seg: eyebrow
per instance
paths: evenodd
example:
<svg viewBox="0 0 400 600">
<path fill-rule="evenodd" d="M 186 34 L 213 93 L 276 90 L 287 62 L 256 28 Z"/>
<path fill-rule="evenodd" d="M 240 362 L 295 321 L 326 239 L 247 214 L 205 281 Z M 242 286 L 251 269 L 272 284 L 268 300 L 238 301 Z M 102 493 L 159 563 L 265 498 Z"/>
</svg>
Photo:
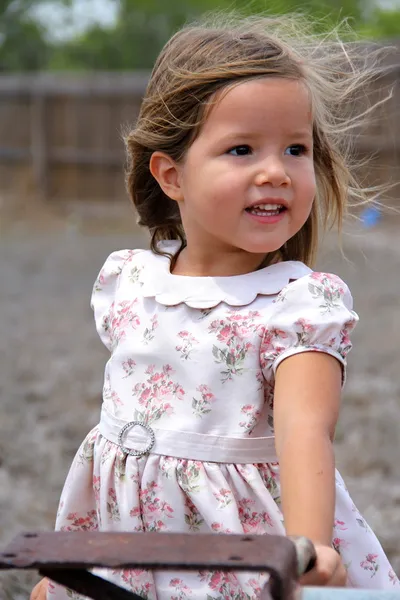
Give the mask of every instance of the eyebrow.
<svg viewBox="0 0 400 600">
<path fill-rule="evenodd" d="M 234 140 L 238 138 L 252 139 L 261 137 L 266 134 L 254 131 L 250 132 L 245 130 L 238 130 L 238 131 L 231 133 L 221 137 L 219 141 L 229 143 L 230 140 Z M 288 137 L 299 138 L 313 138 L 313 132 L 311 126 L 310 128 L 284 132 L 282 133 Z"/>
</svg>

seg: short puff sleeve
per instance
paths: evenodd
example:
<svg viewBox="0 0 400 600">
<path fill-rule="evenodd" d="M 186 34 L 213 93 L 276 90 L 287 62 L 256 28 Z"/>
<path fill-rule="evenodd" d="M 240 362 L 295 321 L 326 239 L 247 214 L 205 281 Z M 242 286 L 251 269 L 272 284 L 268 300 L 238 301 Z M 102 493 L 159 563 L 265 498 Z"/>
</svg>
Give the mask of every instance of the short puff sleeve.
<svg viewBox="0 0 400 600">
<path fill-rule="evenodd" d="M 271 381 L 279 364 L 285 359 L 295 354 L 312 351 L 324 352 L 336 358 L 343 365 L 343 384 L 345 380 L 346 366 L 346 357 L 352 346 L 349 335 L 358 321 L 358 316 L 353 310 L 353 300 L 347 285 L 336 275 L 314 272 L 287 285 L 279 294 L 274 302 L 274 307 L 271 319 L 265 330 L 261 345 L 261 364 L 264 376 L 267 380 Z"/>
<path fill-rule="evenodd" d="M 137 251 L 133 250 L 120 250 L 112 253 L 105 262 L 95 282 L 92 293 L 91 300 L 91 307 L 94 312 L 95 324 L 100 338 L 106 347 L 111 351 L 112 349 L 112 340 L 111 335 L 110 320 L 112 309 L 120 282 L 120 278 L 123 268 L 126 263 Z"/>
</svg>

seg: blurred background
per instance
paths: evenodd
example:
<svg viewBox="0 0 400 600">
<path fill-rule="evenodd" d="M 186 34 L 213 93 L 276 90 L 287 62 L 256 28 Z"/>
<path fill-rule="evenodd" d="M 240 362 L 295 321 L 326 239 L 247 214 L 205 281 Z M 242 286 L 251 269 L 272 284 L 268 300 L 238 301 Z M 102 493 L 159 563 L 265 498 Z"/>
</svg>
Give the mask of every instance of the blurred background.
<svg viewBox="0 0 400 600">
<path fill-rule="evenodd" d="M 0 0 L 0 489 L 0 548 L 21 530 L 52 529 L 59 496 L 71 460 L 87 431 L 97 422 L 101 400 L 102 376 L 107 354 L 96 335 L 89 304 L 92 285 L 105 258 L 112 250 L 147 245 L 147 238 L 138 228 L 124 189 L 124 152 L 121 131 L 134 122 L 150 69 L 162 45 L 179 26 L 209 10 L 236 8 L 248 14 L 267 10 L 276 14 L 299 10 L 317 17 L 320 32 L 346 17 L 362 39 L 392 46 L 385 63 L 385 74 L 375 85 L 375 93 L 394 92 L 367 128 L 354 139 L 357 159 L 369 158 L 369 166 L 360 172 L 365 184 L 393 184 L 388 193 L 381 197 L 382 208 L 360 210 L 347 221 L 342 240 L 344 253 L 338 250 L 337 237 L 329 234 L 322 242 L 318 268 L 336 272 L 350 285 L 361 321 L 356 331 L 336 443 L 337 462 L 354 499 L 379 536 L 399 575 L 400 569 L 400 191 L 400 61 L 400 0 L 251 0 L 89 0 Z M 27 600 L 35 576 L 14 573 L 0 574 L 0 599 Z"/>
</svg>

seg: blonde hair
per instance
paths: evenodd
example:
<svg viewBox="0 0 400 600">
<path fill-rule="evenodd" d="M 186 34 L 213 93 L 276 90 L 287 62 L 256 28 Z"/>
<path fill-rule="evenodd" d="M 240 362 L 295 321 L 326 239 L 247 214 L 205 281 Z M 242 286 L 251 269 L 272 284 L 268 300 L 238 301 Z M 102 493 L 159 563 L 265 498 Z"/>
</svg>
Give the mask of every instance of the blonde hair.
<svg viewBox="0 0 400 600">
<path fill-rule="evenodd" d="M 365 96 L 368 82 L 377 75 L 380 50 L 366 45 L 342 42 L 336 30 L 324 35 L 313 35 L 310 23 L 298 16 L 245 18 L 217 15 L 211 19 L 183 28 L 169 40 L 159 55 L 151 75 L 136 125 L 126 136 L 128 158 L 127 181 L 128 191 L 139 215 L 139 224 L 150 229 L 152 251 L 160 253 L 157 245 L 160 240 L 180 240 L 183 248 L 186 241 L 177 203 L 164 194 L 149 170 L 150 157 L 155 150 L 162 151 L 178 162 L 183 160 L 188 149 L 198 134 L 207 115 L 206 109 L 220 90 L 249 79 L 272 76 L 301 80 L 309 89 L 313 118 L 314 163 L 317 185 L 317 194 L 309 217 L 299 232 L 286 242 L 283 248 L 267 257 L 268 261 L 279 260 L 299 260 L 309 265 L 313 264 L 318 244 L 320 226 L 337 225 L 339 231 L 348 204 L 353 200 L 365 201 L 369 195 L 357 181 L 350 162 L 354 133 L 374 106 L 361 110 L 357 101 Z"/>
</svg>

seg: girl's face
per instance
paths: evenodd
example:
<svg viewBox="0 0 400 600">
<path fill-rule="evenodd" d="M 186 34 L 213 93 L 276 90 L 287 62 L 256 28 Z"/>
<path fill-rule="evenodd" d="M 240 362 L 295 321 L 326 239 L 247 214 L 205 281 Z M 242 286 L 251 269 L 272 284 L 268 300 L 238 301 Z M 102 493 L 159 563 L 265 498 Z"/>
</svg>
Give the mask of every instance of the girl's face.
<svg viewBox="0 0 400 600">
<path fill-rule="evenodd" d="M 224 91 L 210 111 L 198 136 L 188 150 L 183 162 L 177 166 L 177 179 L 180 191 L 175 199 L 179 202 L 182 220 L 187 238 L 187 250 L 197 249 L 198 259 L 202 256 L 205 262 L 212 257 L 235 255 L 242 267 L 254 269 L 268 253 L 278 249 L 301 229 L 310 214 L 316 190 L 313 156 L 312 120 L 309 95 L 304 84 L 300 81 L 278 78 L 251 79 Z"/>
</svg>

